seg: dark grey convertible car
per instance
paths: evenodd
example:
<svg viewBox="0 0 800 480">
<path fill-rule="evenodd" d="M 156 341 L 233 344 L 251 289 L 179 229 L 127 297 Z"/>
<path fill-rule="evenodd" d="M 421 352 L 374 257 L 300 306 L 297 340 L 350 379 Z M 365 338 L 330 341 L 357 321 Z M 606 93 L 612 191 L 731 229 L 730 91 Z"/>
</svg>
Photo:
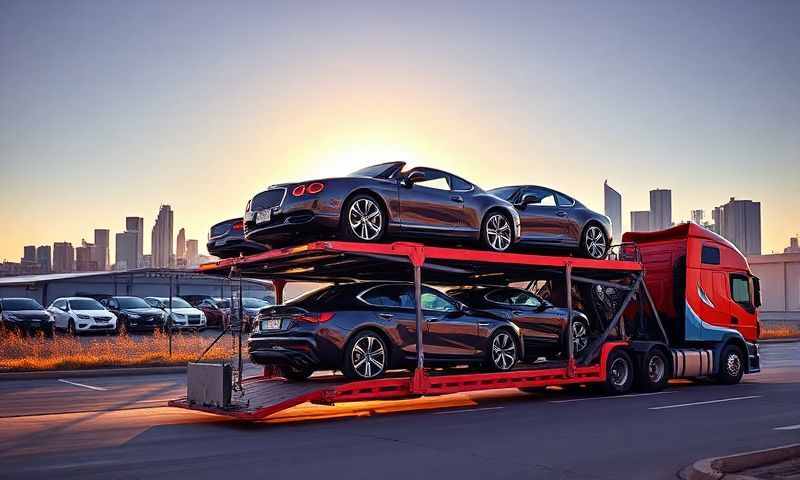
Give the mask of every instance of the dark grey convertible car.
<svg viewBox="0 0 800 480">
<path fill-rule="evenodd" d="M 310 292 L 282 306 L 270 307 L 261 311 L 254 331 L 248 340 L 250 357 L 255 363 L 281 366 L 288 379 L 303 380 L 316 370 L 340 370 L 350 378 L 361 379 L 376 378 L 393 368 L 411 367 L 415 366 L 417 333 L 413 285 L 408 283 L 360 282 L 331 286 Z M 503 317 L 468 308 L 437 290 L 423 286 L 421 300 L 425 321 L 423 336 L 425 360 L 427 366 L 481 364 L 490 369 L 503 371 L 510 370 L 523 355 L 523 348 L 518 327 Z"/>
<path fill-rule="evenodd" d="M 519 214 L 511 203 L 485 192 L 477 186 L 455 175 L 436 169 L 420 167 L 404 171 L 405 162 L 390 162 L 361 169 L 347 176 L 273 186 L 253 197 L 247 206 L 244 218 L 245 237 L 274 248 L 321 237 L 333 237 L 365 242 L 375 242 L 390 236 L 438 239 L 456 243 L 469 241 L 481 243 L 486 249 L 504 251 L 520 238 Z"/>
<path fill-rule="evenodd" d="M 585 257 L 596 259 L 604 259 L 612 240 L 611 220 L 606 216 L 591 210 L 575 199 L 563 193 L 544 187 L 528 185 L 495 188 L 488 192 L 515 205 L 521 221 L 521 237 L 518 247 L 541 247 L 564 248 L 576 250 Z"/>
</svg>

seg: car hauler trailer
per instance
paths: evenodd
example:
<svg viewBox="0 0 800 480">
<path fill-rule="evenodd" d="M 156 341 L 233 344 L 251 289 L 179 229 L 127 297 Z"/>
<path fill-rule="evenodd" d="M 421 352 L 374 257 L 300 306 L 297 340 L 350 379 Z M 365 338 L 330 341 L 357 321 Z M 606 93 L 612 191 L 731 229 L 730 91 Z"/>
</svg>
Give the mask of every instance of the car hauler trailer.
<svg viewBox="0 0 800 480">
<path fill-rule="evenodd" d="M 230 402 L 187 397 L 171 401 L 170 405 L 243 419 L 258 420 L 305 402 L 324 404 L 353 401 L 401 399 L 482 390 L 517 388 L 525 390 L 557 385 L 602 384 L 609 393 L 622 394 L 637 386 L 643 390 L 654 391 L 663 388 L 670 376 L 677 376 L 673 366 L 673 358 L 694 358 L 695 348 L 683 353 L 670 349 L 669 338 L 648 291 L 643 267 L 634 245 L 628 245 L 616 260 L 603 260 L 493 252 L 437 247 L 405 242 L 382 244 L 324 241 L 201 265 L 200 271 L 212 275 L 269 279 L 275 283 L 277 302 L 282 302 L 285 283 L 292 281 L 331 283 L 365 280 L 406 281 L 413 279 L 416 298 L 417 363 L 413 374 L 391 373 L 380 379 L 353 381 L 338 375 L 314 377 L 302 382 L 288 382 L 273 368 L 265 368 L 263 376 L 241 379 L 241 361 Z M 423 333 L 425 322 L 421 308 L 420 294 L 423 278 L 427 285 L 494 285 L 518 282 L 544 282 L 561 295 L 572 319 L 574 296 L 578 293 L 581 305 L 595 316 L 594 339 L 578 359 L 573 352 L 572 329 L 568 328 L 567 352 L 563 359 L 520 365 L 511 371 L 486 373 L 456 373 L 425 368 Z M 195 375 L 189 391 L 207 391 L 202 375 Z M 601 293 L 604 302 L 595 302 L 595 293 Z M 219 385 L 218 378 L 208 384 Z M 240 340 L 238 354 L 242 355 Z"/>
</svg>

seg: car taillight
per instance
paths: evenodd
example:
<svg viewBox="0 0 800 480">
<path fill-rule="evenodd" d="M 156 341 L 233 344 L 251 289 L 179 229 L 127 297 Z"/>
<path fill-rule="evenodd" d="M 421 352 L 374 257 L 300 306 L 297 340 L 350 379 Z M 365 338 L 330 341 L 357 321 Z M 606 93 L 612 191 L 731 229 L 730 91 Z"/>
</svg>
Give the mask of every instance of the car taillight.
<svg viewBox="0 0 800 480">
<path fill-rule="evenodd" d="M 232 227 L 233 230 L 240 231 L 243 229 L 243 222 L 239 221 L 239 222 L 234 223 Z"/>
<path fill-rule="evenodd" d="M 309 184 L 307 188 L 306 187 L 306 192 L 310 194 L 316 194 L 320 192 L 324 189 L 324 184 L 320 182 L 315 182 L 310 184 Z"/>
<path fill-rule="evenodd" d="M 306 187 L 304 186 L 306 185 L 297 185 L 292 191 L 292 195 L 296 197 L 302 196 L 305 192 Z"/>
<path fill-rule="evenodd" d="M 300 314 L 295 317 L 296 320 L 305 322 L 310 323 L 322 323 L 326 322 L 330 320 L 335 316 L 335 312 L 323 312 L 319 313 L 314 313 Z"/>
</svg>

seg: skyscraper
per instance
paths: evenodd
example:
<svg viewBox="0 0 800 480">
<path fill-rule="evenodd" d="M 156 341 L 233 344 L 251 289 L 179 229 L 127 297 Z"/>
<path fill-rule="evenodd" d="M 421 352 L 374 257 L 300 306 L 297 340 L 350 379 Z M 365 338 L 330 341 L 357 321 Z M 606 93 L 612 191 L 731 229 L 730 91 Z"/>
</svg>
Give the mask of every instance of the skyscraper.
<svg viewBox="0 0 800 480">
<path fill-rule="evenodd" d="M 650 191 L 650 216 L 649 220 L 650 226 L 650 230 L 661 230 L 669 228 L 672 226 L 671 190 L 667 189 L 656 189 Z"/>
<path fill-rule="evenodd" d="M 81 246 L 76 248 L 75 249 L 75 270 L 79 272 L 98 271 L 98 264 L 96 260 L 96 250 L 94 244 L 86 242 L 85 239 L 82 239 Z"/>
<path fill-rule="evenodd" d="M 94 229 L 94 251 L 95 257 L 94 259 L 97 264 L 97 269 L 103 271 L 108 270 L 109 264 L 109 241 L 110 233 L 108 229 Z"/>
<path fill-rule="evenodd" d="M 722 207 L 715 207 L 712 212 L 712 216 L 713 226 L 712 230 L 716 233 L 722 236 L 723 227 L 722 223 L 723 223 Z"/>
<path fill-rule="evenodd" d="M 198 261 L 198 240 L 191 239 L 186 241 L 186 258 L 189 265 L 196 265 Z"/>
<path fill-rule="evenodd" d="M 652 213 L 649 211 L 631 211 L 631 232 L 646 232 L 651 231 L 650 214 Z"/>
<path fill-rule="evenodd" d="M 784 253 L 800 253 L 800 247 L 799 240 L 800 242 L 800 237 L 791 237 L 789 246 L 784 249 Z"/>
<path fill-rule="evenodd" d="M 691 221 L 699 225 L 703 225 L 704 223 L 704 212 L 701 208 L 697 210 L 692 210 L 691 213 Z"/>
<path fill-rule="evenodd" d="M 51 247 L 48 245 L 44 246 L 39 246 L 36 250 L 36 259 L 42 273 L 47 273 L 51 271 Z"/>
<path fill-rule="evenodd" d="M 721 235 L 730 241 L 745 255 L 761 255 L 761 219 L 760 202 L 754 202 L 750 200 L 737 200 L 731 196 L 729 203 L 721 206 Z"/>
<path fill-rule="evenodd" d="M 74 249 L 71 243 L 67 242 L 56 242 L 53 246 L 53 271 L 59 273 L 70 272 L 74 271 L 75 257 Z"/>
<path fill-rule="evenodd" d="M 21 263 L 30 265 L 36 263 L 36 247 L 32 245 L 24 246 L 23 253 L 23 257 L 21 257 Z"/>
<path fill-rule="evenodd" d="M 604 207 L 605 215 L 611 219 L 612 227 L 612 237 L 620 240 L 622 233 L 622 198 L 621 194 L 608 185 L 607 179 L 604 183 Z"/>
<path fill-rule="evenodd" d="M 144 219 L 141 217 L 126 217 L 126 231 L 136 233 L 136 242 L 134 246 L 137 258 L 135 265 L 128 265 L 126 269 L 135 269 L 144 266 L 143 257 L 143 237 L 144 229 L 143 225 Z"/>
<path fill-rule="evenodd" d="M 140 265 L 137 248 L 139 232 L 135 231 L 125 231 L 127 232 L 117 233 L 115 237 L 116 241 L 115 270 L 131 270 L 136 269 Z"/>
<path fill-rule="evenodd" d="M 177 236 L 176 247 L 176 257 L 179 259 L 183 259 L 187 258 L 187 254 L 186 250 L 187 248 L 187 244 L 185 234 L 185 228 L 180 228 Z"/>
<path fill-rule="evenodd" d="M 173 212 L 169 205 L 161 205 L 159 212 L 152 230 L 151 241 L 152 266 L 155 268 L 169 268 L 174 260 L 173 239 Z"/>
</svg>

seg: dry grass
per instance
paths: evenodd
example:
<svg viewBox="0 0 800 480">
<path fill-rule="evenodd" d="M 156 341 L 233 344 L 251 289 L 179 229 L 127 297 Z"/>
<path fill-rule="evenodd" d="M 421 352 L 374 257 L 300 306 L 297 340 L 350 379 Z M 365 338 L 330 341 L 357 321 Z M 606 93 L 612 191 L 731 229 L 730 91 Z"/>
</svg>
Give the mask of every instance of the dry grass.
<svg viewBox="0 0 800 480">
<path fill-rule="evenodd" d="M 40 335 L 35 337 L 22 337 L 15 333 L 6 332 L 0 336 L 0 371 L 24 371 L 81 369 L 107 367 L 133 367 L 183 365 L 196 359 L 210 343 L 210 339 L 195 335 L 173 335 L 172 355 L 169 354 L 168 335 L 156 331 L 152 336 L 144 336 L 134 339 L 126 335 L 92 339 L 84 343 L 78 338 L 56 334 L 55 338 L 45 338 Z M 202 358 L 212 361 L 231 358 L 230 340 L 223 338 Z"/>
<path fill-rule="evenodd" d="M 761 334 L 760 339 L 774 339 L 785 338 L 800 337 L 800 326 L 796 323 L 770 323 L 761 323 Z"/>
</svg>

